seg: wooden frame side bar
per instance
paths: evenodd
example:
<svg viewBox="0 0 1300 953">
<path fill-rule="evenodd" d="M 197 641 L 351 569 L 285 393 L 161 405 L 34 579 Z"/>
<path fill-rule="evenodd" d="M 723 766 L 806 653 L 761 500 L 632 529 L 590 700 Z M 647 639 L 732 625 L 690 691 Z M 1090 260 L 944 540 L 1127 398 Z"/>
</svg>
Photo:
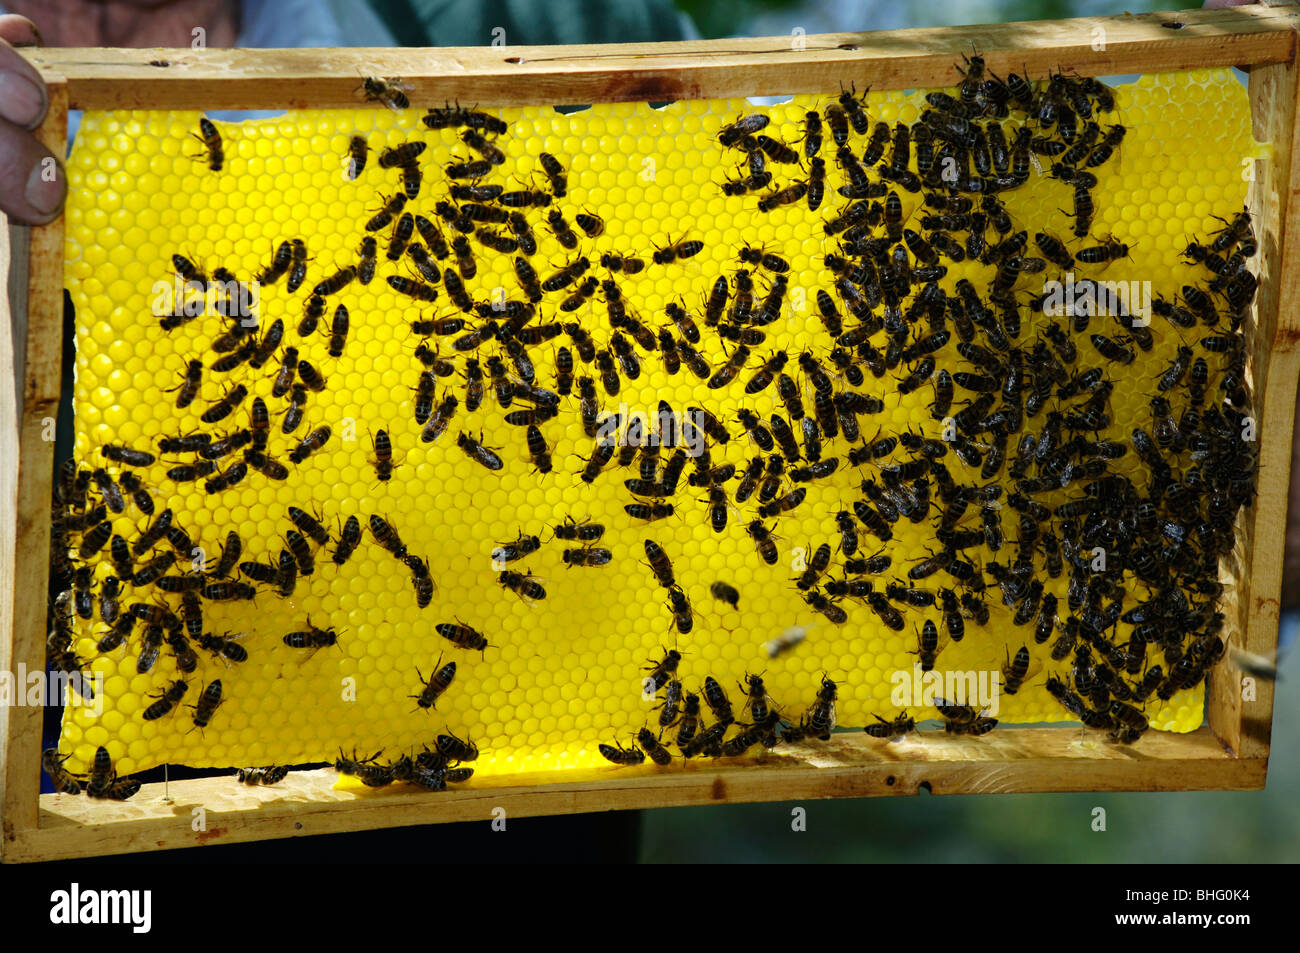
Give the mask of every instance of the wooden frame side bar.
<svg viewBox="0 0 1300 953">
<path fill-rule="evenodd" d="M 1294 200 L 1293 183 L 1300 182 L 1300 68 L 1292 63 L 1257 66 L 1250 73 L 1250 94 L 1255 138 L 1270 145 L 1271 157 L 1255 163 L 1249 205 L 1255 215 L 1259 288 L 1249 330 L 1254 345 L 1248 361 L 1254 389 L 1259 455 L 1258 497 L 1239 527 L 1234 577 L 1249 581 L 1246 591 L 1230 591 L 1225 607 L 1228 618 L 1223 637 L 1227 644 L 1267 658 L 1276 650 L 1281 608 L 1281 586 L 1298 380 L 1300 376 L 1300 312 L 1293 306 L 1300 292 L 1300 208 Z M 1244 676 L 1226 658 L 1213 671 L 1209 691 L 1209 721 L 1217 737 L 1240 757 L 1268 758 L 1273 705 L 1273 684 L 1254 678 L 1247 701 L 1243 696 Z"/>
<path fill-rule="evenodd" d="M 0 523 L 0 622 L 9 637 L 0 640 L 0 672 L 44 672 L 48 597 L 49 514 L 53 474 L 53 424 L 61 393 L 63 304 L 64 221 L 61 216 L 49 225 L 27 230 L 27 266 L 12 269 L 11 277 L 25 276 L 25 312 L 15 311 L 0 329 L 0 335 L 10 336 L 10 346 L 0 345 L 0 370 L 15 374 L 21 367 L 11 411 L 7 398 L 0 399 L 0 506 L 15 516 Z M 0 706 L 0 847 L 13 841 L 18 832 L 36 827 L 39 790 L 43 708 L 29 705 Z M 49 110 L 36 136 L 57 157 L 66 155 L 67 85 L 47 76 Z M 10 287 L 9 299 L 21 301 L 22 296 Z M 7 510 L 12 495 L 14 509 Z"/>
<path fill-rule="evenodd" d="M 1264 786 L 1266 761 L 1232 758 L 1205 727 L 1191 734 L 1144 737 L 1140 752 L 1084 739 L 1080 730 L 1032 728 L 1000 730 L 977 740 L 928 731 L 895 743 L 878 742 L 859 732 L 835 735 L 830 742 L 775 750 L 760 763 L 720 761 L 675 765 L 673 770 L 608 768 L 474 779 L 467 787 L 435 793 L 409 788 L 335 790 L 336 773 L 327 769 L 295 773 L 273 789 L 240 786 L 232 777 L 147 785 L 128 803 L 89 801 L 83 796 L 41 795 L 40 829 L 22 831 L 5 859 L 18 861 L 146 851 L 436 823 L 490 820 L 496 807 L 515 817 L 717 804 L 899 795 L 1092 791 L 1253 790 Z M 204 830 L 193 830 L 201 807 Z"/>
<path fill-rule="evenodd" d="M 36 49 L 22 51 L 38 69 L 68 78 L 71 109 L 195 109 L 349 108 L 364 105 L 358 86 L 365 75 L 401 77 L 416 107 L 455 101 L 510 106 L 732 97 L 824 92 L 853 84 L 858 88 L 905 89 L 956 83 L 962 58 L 978 51 L 992 72 L 1026 71 L 1036 79 L 1058 69 L 1090 76 L 1288 62 L 1293 58 L 1297 8 L 1255 6 L 1007 24 L 691 42 L 584 46 L 405 49 L 198 50 Z"/>
</svg>

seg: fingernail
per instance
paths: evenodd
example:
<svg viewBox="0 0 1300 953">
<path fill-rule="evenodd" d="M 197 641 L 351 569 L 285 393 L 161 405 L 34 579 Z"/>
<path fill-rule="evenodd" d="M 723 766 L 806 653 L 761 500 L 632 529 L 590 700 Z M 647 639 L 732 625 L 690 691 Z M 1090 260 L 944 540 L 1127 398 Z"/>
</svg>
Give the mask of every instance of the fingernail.
<svg viewBox="0 0 1300 953">
<path fill-rule="evenodd" d="M 36 164 L 28 178 L 25 194 L 26 200 L 33 209 L 42 215 L 51 215 L 59 209 L 64 200 L 66 185 L 63 168 L 54 157 L 47 157 Z"/>
<path fill-rule="evenodd" d="M 37 25 L 29 20 L 25 23 L 30 29 L 30 38 L 22 40 L 11 40 L 10 45 L 15 48 L 22 48 L 44 46 L 43 37 Z"/>
<path fill-rule="evenodd" d="M 0 116 L 15 124 L 24 128 L 31 128 L 39 122 L 45 111 L 45 93 L 25 77 L 11 71 L 0 72 Z"/>
</svg>

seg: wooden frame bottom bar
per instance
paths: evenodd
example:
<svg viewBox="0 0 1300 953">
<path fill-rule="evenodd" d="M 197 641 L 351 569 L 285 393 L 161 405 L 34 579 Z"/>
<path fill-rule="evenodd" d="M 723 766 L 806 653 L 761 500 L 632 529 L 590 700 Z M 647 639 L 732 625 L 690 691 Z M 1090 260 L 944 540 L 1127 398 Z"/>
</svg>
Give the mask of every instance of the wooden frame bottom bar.
<svg viewBox="0 0 1300 953">
<path fill-rule="evenodd" d="M 91 801 L 83 796 L 41 795 L 38 828 L 14 831 L 4 851 L 6 861 L 26 861 L 126 853 L 460 821 L 490 821 L 499 807 L 508 818 L 664 807 L 890 795 L 1051 792 L 1093 791 L 1258 790 L 1264 787 L 1268 759 L 1236 759 L 1206 727 L 1184 735 L 1149 733 L 1132 748 L 1102 743 L 1075 728 L 1000 729 L 982 738 L 964 738 L 927 731 L 895 743 L 884 743 L 859 734 L 836 735 L 831 741 L 771 752 L 760 760 L 676 763 L 669 769 L 646 767 L 544 772 L 476 779 L 454 790 L 432 794 L 405 785 L 379 790 L 335 790 L 336 772 L 326 769 L 295 773 L 273 788 L 245 787 L 226 777 L 170 783 L 146 785 L 130 802 Z M 201 810 L 203 830 L 194 830 Z"/>
</svg>

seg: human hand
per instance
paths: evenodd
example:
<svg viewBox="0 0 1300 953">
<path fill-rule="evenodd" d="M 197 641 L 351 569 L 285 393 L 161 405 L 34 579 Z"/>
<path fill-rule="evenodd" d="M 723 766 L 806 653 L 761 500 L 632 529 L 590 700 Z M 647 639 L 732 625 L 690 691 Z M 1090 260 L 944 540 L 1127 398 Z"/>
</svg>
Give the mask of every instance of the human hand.
<svg viewBox="0 0 1300 953">
<path fill-rule="evenodd" d="M 38 72 L 17 53 L 13 46 L 38 45 L 41 37 L 30 20 L 20 16 L 0 14 L 0 210 L 17 223 L 38 225 L 47 223 L 60 212 L 65 198 L 66 182 L 59 159 L 37 141 L 32 132 L 44 118 L 48 105 L 45 87 Z"/>
</svg>

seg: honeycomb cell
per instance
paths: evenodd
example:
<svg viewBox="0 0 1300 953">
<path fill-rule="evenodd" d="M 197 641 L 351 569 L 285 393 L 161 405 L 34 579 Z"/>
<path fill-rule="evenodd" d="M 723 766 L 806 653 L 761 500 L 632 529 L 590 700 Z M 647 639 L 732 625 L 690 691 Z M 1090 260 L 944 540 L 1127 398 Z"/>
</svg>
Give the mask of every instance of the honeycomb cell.
<svg viewBox="0 0 1300 953">
<path fill-rule="evenodd" d="M 593 448 L 573 401 L 541 426 L 555 466 L 545 478 L 531 472 L 521 429 L 507 424 L 489 383 L 479 410 L 465 410 L 464 360 L 446 336 L 426 341 L 457 373 L 437 379 L 436 400 L 455 394 L 460 405 L 445 435 L 426 444 L 412 414 L 420 366 L 411 320 L 461 315 L 445 290 L 423 307 L 387 284 L 415 269 L 385 257 L 392 227 L 368 233 L 363 224 L 402 186 L 399 171 L 379 166 L 380 148 L 424 141 L 422 192 L 405 208 L 439 223 L 449 243 L 458 233 L 434 208 L 448 192 L 441 168 L 471 152 L 456 130 L 428 130 L 415 109 L 296 113 L 277 119 L 219 126 L 226 156 L 219 174 L 194 157 L 198 113 L 88 113 L 70 160 L 66 280 L 76 307 L 75 453 L 98 466 L 100 446 L 123 442 L 156 452 L 159 438 L 205 430 L 218 439 L 248 426 L 253 395 L 271 410 L 268 453 L 282 464 L 311 430 L 329 424 L 332 437 L 281 481 L 253 469 L 224 492 L 168 479 L 167 470 L 193 458 L 166 454 L 137 474 L 203 552 L 219 554 L 231 529 L 242 538 L 242 560 L 278 566 L 293 505 L 316 513 L 331 537 L 285 599 L 263 588 L 253 602 L 203 600 L 204 631 L 235 636 L 249 656 L 238 663 L 203 648 L 184 703 L 156 722 L 143 722 L 142 708 L 180 673 L 168 649 L 148 675 L 136 674 L 140 635 L 93 666 L 106 675 L 103 714 L 70 705 L 60 745 L 77 772 L 106 744 L 122 772 L 175 761 L 201 767 L 330 761 L 340 749 L 415 753 L 447 727 L 479 744 L 476 776 L 604 764 L 595 744 L 625 737 L 656 716 L 641 694 L 642 668 L 675 645 L 683 654 L 678 674 L 691 692 L 711 673 L 740 705 L 739 679 L 761 671 L 771 697 L 794 719 L 812 703 L 824 672 L 839 682 L 838 722 L 856 727 L 893 714 L 893 676 L 912 672 L 922 612 L 907 611 L 905 631 L 889 630 L 864 601 L 840 600 L 849 622 L 839 626 L 813 610 L 793 587 L 793 550 L 828 543 L 836 553 L 823 582 L 844 577 L 834 516 L 900 454 L 811 483 L 805 504 L 764 522 L 778 538 L 778 563 L 761 563 L 746 529 L 757 503 L 731 504 L 723 531 L 710 528 L 706 493 L 682 480 L 672 517 L 646 525 L 629 519 L 624 479 L 638 475 L 611 462 L 591 484 L 577 478 Z M 495 143 L 507 156 L 483 181 L 519 189 L 545 187 L 539 152 L 554 154 L 568 170 L 568 196 L 525 212 L 539 248 L 529 259 L 543 280 L 581 253 L 595 266 L 604 251 L 640 257 L 648 267 L 617 279 L 630 313 L 657 333 L 669 302 L 682 302 L 699 324 L 715 277 L 736 273 L 740 246 L 756 245 L 791 262 L 785 309 L 755 353 L 789 352 L 788 374 L 805 383 L 794 359 L 803 351 L 827 352 L 815 292 L 829 286 L 822 257 L 838 247 L 821 226 L 843 204 L 833 191 L 844 183 L 826 130 L 827 199 L 817 213 L 802 202 L 761 214 L 755 196 L 724 196 L 719 187 L 745 158 L 718 146 L 717 131 L 743 114 L 766 112 L 769 135 L 800 148 L 804 114 L 826 99 L 801 95 L 778 107 L 753 107 L 743 100 L 601 105 L 566 116 L 548 108 L 492 110 L 511 126 Z M 1087 277 L 1143 283 L 1170 298 L 1194 273 L 1178 256 L 1190 235 L 1205 235 L 1244 203 L 1241 157 L 1258 156 L 1244 89 L 1226 70 L 1143 77 L 1116 90 L 1127 138 L 1100 174 L 1092 236 L 1073 239 L 1069 189 L 1042 171 L 1004 198 L 1015 225 L 1070 238 L 1072 251 L 1108 236 L 1129 245 L 1129 255 L 1102 267 L 1076 266 Z M 227 328 L 213 309 L 168 333 L 158 328 L 155 283 L 173 280 L 172 254 L 186 255 L 207 275 L 223 264 L 248 282 L 290 238 L 306 244 L 306 281 L 291 294 L 283 277 L 261 289 L 261 326 L 283 319 L 284 343 L 262 367 L 216 372 L 213 345 Z M 759 450 L 735 421 L 742 406 L 766 419 L 783 408 L 774 388 L 746 396 L 753 360 L 730 388 L 710 390 L 687 369 L 670 378 L 658 353 L 637 349 L 642 374 L 607 396 L 595 368 L 579 362 L 577 373 L 595 380 L 602 413 L 653 413 L 662 398 L 674 408 L 708 407 L 732 435 L 711 448 L 712 465 L 734 464 L 739 474 Z M 1063 671 L 993 597 L 990 622 L 941 654 L 944 670 L 996 670 L 1024 642 L 1045 666 L 997 714 L 1003 723 L 1069 720 L 1044 688 L 1046 673 Z M 1150 424 L 1146 382 L 1163 372 L 1182 341 L 1165 326 L 1154 326 L 1155 348 L 1137 354 L 1112 398 L 1112 437 Z M 909 429 L 937 439 L 930 386 L 902 396 L 891 379 L 867 376 L 862 391 L 886 399 L 881 414 L 861 418 L 862 438 Z M 349 263 L 367 234 L 379 238 L 379 266 L 373 284 L 352 283 L 334 295 L 315 333 L 297 333 L 311 288 Z M 303 422 L 282 430 L 290 399 L 270 394 L 286 345 L 326 376 L 327 390 L 308 393 Z M 604 523 L 610 566 L 569 568 L 551 531 L 568 517 Z M 887 550 L 895 562 L 877 590 L 929 553 L 933 527 L 902 520 L 885 547 L 859 527 L 861 556 Z M 511 255 L 493 253 L 469 237 L 478 273 L 465 284 L 475 301 L 521 294 Z M 646 538 L 663 544 L 694 615 L 689 634 L 676 631 L 667 597 L 643 563 Z M 428 607 L 418 607 L 410 569 L 374 541 L 369 516 L 389 519 L 411 555 L 427 560 L 436 589 Z M 1146 708 L 1154 729 L 1189 732 L 1202 722 L 1199 688 Z M 925 93 L 871 92 L 865 102 L 872 122 L 918 121 Z M 546 301 L 535 323 L 577 322 L 607 342 L 606 300 L 599 292 L 569 313 Z M 439 656 L 457 663 L 456 678 L 432 714 L 412 704 Z M 575 348 L 564 334 L 529 350 L 540 386 L 552 386 L 557 347 Z M 501 568 L 490 552 L 522 531 L 542 538 L 538 551 Z M 690 237 L 705 242 L 697 257 L 660 267 L 649 262 L 655 248 Z M 195 402 L 178 410 L 174 389 L 194 356 L 208 364 Z M 392 436 L 395 467 L 390 481 L 377 480 L 370 435 L 382 426 Z M 456 447 L 462 431 L 499 450 L 505 469 L 488 471 Z M 500 568 L 533 575 L 548 595 L 530 603 L 499 585 Z M 337 628 L 338 644 L 299 651 L 281 639 L 311 625 Z M 763 643 L 794 623 L 814 626 L 799 648 L 770 660 Z M 443 623 L 470 625 L 488 637 L 483 653 L 455 646 L 434 628 Z M 225 699 L 203 731 L 193 730 L 193 704 L 219 678 Z M 329 356 L 329 320 L 337 303 L 349 308 L 350 332 L 341 358 Z M 355 180 L 341 174 L 350 135 L 366 134 L 373 149 Z M 363 539 L 343 565 L 331 561 L 345 519 L 360 519 Z M 199 417 L 238 384 L 250 392 L 228 417 L 209 425 Z M 134 540 L 150 522 L 129 504 L 113 529 Z M 577 253 L 563 247 L 547 221 L 559 210 L 580 240 Z M 699 349 L 714 371 L 735 349 L 708 334 Z M 78 620 L 78 651 L 92 657 L 104 625 Z M 944 287 L 964 277 L 983 287 L 989 268 L 951 263 Z M 715 601 L 708 587 L 721 578 L 742 592 L 737 611 Z M 604 234 L 590 239 L 577 225 L 582 211 L 604 219 Z M 773 280 L 761 267 L 747 266 L 760 305 Z M 160 593 L 126 584 L 121 603 L 156 601 Z M 776 184 L 803 178 L 799 167 L 767 163 Z M 917 197 L 900 189 L 907 223 L 922 213 Z M 937 355 L 943 367 L 961 364 L 953 341 Z M 1038 318 L 1021 328 L 1022 343 L 1039 339 Z M 812 389 L 802 386 L 806 414 L 814 414 Z M 1047 587 L 1064 602 L 1064 577 Z M 1097 360 L 1082 337 L 1079 360 Z M 1136 473 L 1130 454 L 1115 470 Z"/>
</svg>

